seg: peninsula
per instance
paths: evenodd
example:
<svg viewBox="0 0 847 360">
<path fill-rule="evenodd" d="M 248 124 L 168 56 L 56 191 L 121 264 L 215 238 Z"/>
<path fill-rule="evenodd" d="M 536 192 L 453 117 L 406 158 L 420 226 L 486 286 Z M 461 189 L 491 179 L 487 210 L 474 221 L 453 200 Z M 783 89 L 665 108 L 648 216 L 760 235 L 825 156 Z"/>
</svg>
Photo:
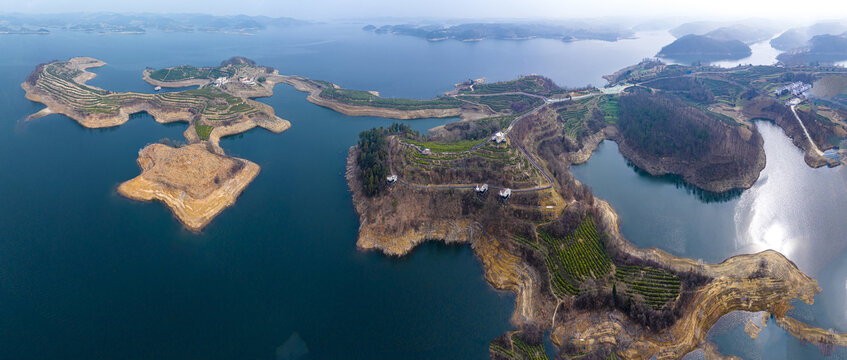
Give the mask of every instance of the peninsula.
<svg viewBox="0 0 847 360">
<path fill-rule="evenodd" d="M 805 151 L 809 166 L 836 165 L 838 161 L 819 154 L 815 149 L 834 147 L 827 139 L 847 136 L 844 106 L 807 99 L 796 83 L 812 82 L 832 69 L 814 68 L 746 67 L 732 70 L 671 65 L 649 60 L 609 76 L 610 88 L 566 90 L 539 76 L 491 84 L 462 84 L 446 96 L 469 101 L 520 94 L 538 99 L 523 112 L 464 120 L 431 130 L 432 136 L 424 136 L 401 125 L 364 131 L 348 155 L 346 176 L 361 223 L 357 247 L 396 256 L 405 255 L 427 239 L 469 244 L 484 266 L 486 278 L 494 287 L 518 294 L 512 322 L 515 328 L 490 343 L 491 359 L 546 359 L 541 337 L 547 331 L 559 352 L 569 357 L 644 359 L 677 359 L 700 348 L 711 358 L 722 357 L 705 335 L 721 316 L 736 310 L 767 312 L 777 318 L 777 323 L 798 338 L 824 346 L 847 346 L 847 335 L 814 328 L 786 315 L 794 299 L 810 303 L 821 287 L 781 254 L 771 251 L 733 257 L 715 265 L 674 256 L 658 249 L 638 249 L 621 235 L 616 211 L 571 176 L 569 166 L 586 161 L 602 139 L 617 141 L 624 156 L 652 174 L 676 174 L 689 184 L 714 193 L 749 187 L 756 181 L 765 161 L 761 137 L 753 123 L 756 118 L 773 120 Z"/>
</svg>

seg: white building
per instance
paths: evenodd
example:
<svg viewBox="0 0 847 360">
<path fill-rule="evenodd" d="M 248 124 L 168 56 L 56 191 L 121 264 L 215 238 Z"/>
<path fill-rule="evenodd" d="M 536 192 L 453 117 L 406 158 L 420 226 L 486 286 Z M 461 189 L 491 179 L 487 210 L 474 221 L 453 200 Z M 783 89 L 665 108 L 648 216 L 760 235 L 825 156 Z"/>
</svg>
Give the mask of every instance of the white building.
<svg viewBox="0 0 847 360">
<path fill-rule="evenodd" d="M 398 176 L 394 174 L 390 174 L 392 175 L 387 176 L 386 180 L 390 183 L 393 183 L 397 181 L 398 180 Z"/>
<path fill-rule="evenodd" d="M 510 188 L 504 188 L 506 189 L 502 189 L 499 193 L 499 196 L 505 199 L 509 198 L 512 192 Z"/>
<path fill-rule="evenodd" d="M 497 132 L 492 136 L 491 140 L 494 141 L 499 144 L 500 143 L 505 142 L 506 140 L 505 134 L 502 132 Z"/>
<path fill-rule="evenodd" d="M 478 185 L 475 187 L 475 191 L 479 193 L 485 193 L 488 189 L 488 185 L 486 184 L 480 184 L 482 185 Z"/>
<path fill-rule="evenodd" d="M 774 95 L 779 96 L 783 91 L 787 91 L 795 96 L 801 95 L 805 95 L 812 87 L 812 85 L 801 82 L 796 82 L 789 84 L 782 87 L 774 90 Z"/>
</svg>

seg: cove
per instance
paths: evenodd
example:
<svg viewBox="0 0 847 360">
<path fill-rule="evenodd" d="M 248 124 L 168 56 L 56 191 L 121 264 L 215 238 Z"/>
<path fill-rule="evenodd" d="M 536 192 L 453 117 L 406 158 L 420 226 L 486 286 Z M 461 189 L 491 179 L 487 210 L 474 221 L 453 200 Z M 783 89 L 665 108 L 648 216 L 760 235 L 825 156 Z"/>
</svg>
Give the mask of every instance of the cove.
<svg viewBox="0 0 847 360">
<path fill-rule="evenodd" d="M 844 332 L 847 328 L 847 269 L 841 260 L 847 255 L 847 225 L 844 221 L 844 207 L 847 202 L 847 171 L 843 167 L 812 169 L 805 165 L 802 152 L 793 145 L 778 126 L 766 121 L 757 121 L 756 126 L 763 135 L 767 164 L 754 186 L 734 196 L 716 201 L 666 177 L 653 177 L 629 165 L 619 152 L 614 142 L 603 141 L 587 163 L 570 167 L 574 177 L 591 187 L 596 196 L 609 202 L 620 216 L 623 235 L 639 247 L 656 247 L 677 255 L 712 262 L 719 262 L 734 255 L 772 249 L 780 251 L 797 264 L 800 269 L 818 280 L 823 291 L 816 296 L 814 305 L 799 304 L 789 314 L 824 328 L 831 328 Z M 738 321 L 732 331 L 741 331 L 744 336 L 714 336 L 720 351 L 729 354 L 756 354 L 754 358 L 773 358 L 774 348 L 787 350 L 776 352 L 790 358 L 799 351 L 805 357 L 821 357 L 820 351 L 791 340 L 786 332 L 771 322 L 758 340 L 752 340 L 743 333 L 743 321 Z M 757 353 L 757 348 L 771 350 Z"/>
</svg>

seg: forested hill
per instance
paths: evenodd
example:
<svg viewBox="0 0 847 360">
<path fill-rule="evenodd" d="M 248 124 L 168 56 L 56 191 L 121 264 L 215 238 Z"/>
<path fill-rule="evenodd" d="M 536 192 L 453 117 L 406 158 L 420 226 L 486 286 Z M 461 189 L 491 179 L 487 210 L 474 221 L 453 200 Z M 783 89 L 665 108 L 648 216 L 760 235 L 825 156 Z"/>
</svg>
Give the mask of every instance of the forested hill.
<svg viewBox="0 0 847 360">
<path fill-rule="evenodd" d="M 729 59 L 739 59 L 750 56 L 752 52 L 749 46 L 738 40 L 724 39 L 718 39 L 703 35 L 686 35 L 661 49 L 657 56 L 661 57 L 694 61 L 709 61 Z"/>
</svg>

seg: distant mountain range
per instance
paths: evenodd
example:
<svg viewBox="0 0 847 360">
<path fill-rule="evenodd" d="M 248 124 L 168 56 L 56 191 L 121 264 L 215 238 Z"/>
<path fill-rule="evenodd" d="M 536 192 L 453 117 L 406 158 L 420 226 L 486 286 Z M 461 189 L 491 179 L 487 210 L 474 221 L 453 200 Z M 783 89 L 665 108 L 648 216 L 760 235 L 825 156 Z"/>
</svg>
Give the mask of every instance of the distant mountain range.
<svg viewBox="0 0 847 360">
<path fill-rule="evenodd" d="M 786 31 L 777 37 L 771 40 L 770 45 L 778 50 L 787 51 L 807 46 L 812 38 L 819 35 L 829 35 L 841 34 L 847 31 L 847 26 L 839 22 L 824 22 L 815 24 L 810 26 L 793 28 Z"/>
<path fill-rule="evenodd" d="M 0 26 L 0 34 L 50 34 L 49 30 L 42 28 L 36 29 L 32 29 L 24 27 L 20 27 L 14 28 L 6 26 Z"/>
<path fill-rule="evenodd" d="M 70 13 L 68 14 L 51 14 L 35 15 L 13 14 L 0 15 L 0 34 L 12 34 L 49 33 L 49 30 L 62 30 L 107 33 L 143 33 L 150 30 L 177 32 L 190 32 L 195 31 L 216 32 L 253 33 L 272 27 L 302 25 L 309 22 L 285 17 L 275 18 L 264 16 L 248 16 L 244 15 L 226 16 L 218 16 L 199 14 L 128 14 L 106 13 Z M 38 30 L 29 31 L 30 27 Z"/>
<path fill-rule="evenodd" d="M 733 22 L 724 22 L 704 21 L 684 23 L 668 31 L 676 38 L 681 38 L 687 35 L 704 35 L 717 40 L 737 40 L 749 45 L 755 43 L 770 39 L 781 30 L 778 25 L 768 20 L 756 19 L 750 19 L 746 20 Z"/>
<path fill-rule="evenodd" d="M 362 30 L 424 38 L 430 41 L 439 41 L 452 39 L 462 41 L 478 41 L 486 39 L 515 40 L 523 40 L 535 38 L 543 38 L 567 41 L 592 40 L 615 41 L 633 36 L 632 31 L 607 27 L 590 27 L 580 23 L 568 24 L 492 23 L 469 23 L 451 26 L 433 25 L 414 25 L 410 24 L 377 26 L 371 25 L 364 26 Z"/>
</svg>

